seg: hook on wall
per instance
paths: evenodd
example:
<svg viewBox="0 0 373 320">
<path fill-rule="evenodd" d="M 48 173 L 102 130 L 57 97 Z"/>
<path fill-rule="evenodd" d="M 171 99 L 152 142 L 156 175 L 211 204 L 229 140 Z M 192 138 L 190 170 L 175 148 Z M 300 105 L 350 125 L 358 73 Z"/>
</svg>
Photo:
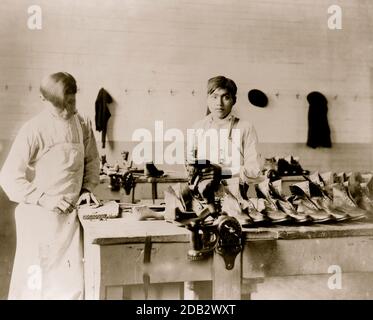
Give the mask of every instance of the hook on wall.
<svg viewBox="0 0 373 320">
<path fill-rule="evenodd" d="M 275 95 L 278 99 L 280 95 L 280 94 L 278 91 Z"/>
<path fill-rule="evenodd" d="M 126 95 L 128 93 L 128 89 L 125 89 L 124 92 Z"/>
<path fill-rule="evenodd" d="M 29 91 L 32 91 L 32 86 L 31 83 L 28 87 Z"/>
<path fill-rule="evenodd" d="M 150 94 L 151 96 L 152 91 L 153 90 L 149 89 L 147 91 L 149 96 Z"/>
<path fill-rule="evenodd" d="M 8 90 L 8 86 L 9 85 L 5 84 L 5 90 Z"/>
<path fill-rule="evenodd" d="M 191 93 L 192 93 L 193 97 L 195 94 L 195 90 L 193 89 Z"/>
<path fill-rule="evenodd" d="M 173 96 L 175 95 L 175 90 L 174 92 L 171 88 L 170 91 L 170 95 Z"/>
<path fill-rule="evenodd" d="M 334 98 L 334 100 L 337 100 L 338 96 L 339 95 L 335 95 Z"/>
<path fill-rule="evenodd" d="M 354 101 L 356 101 L 358 99 L 358 95 L 355 95 L 354 97 Z"/>
<path fill-rule="evenodd" d="M 298 92 L 296 95 L 296 99 L 299 99 L 300 95 Z"/>
</svg>

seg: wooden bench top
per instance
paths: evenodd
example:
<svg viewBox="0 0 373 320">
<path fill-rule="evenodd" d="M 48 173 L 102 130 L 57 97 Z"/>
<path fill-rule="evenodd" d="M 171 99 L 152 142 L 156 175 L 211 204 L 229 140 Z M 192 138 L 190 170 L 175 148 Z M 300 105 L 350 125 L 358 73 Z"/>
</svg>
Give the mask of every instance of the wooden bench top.
<svg viewBox="0 0 373 320">
<path fill-rule="evenodd" d="M 144 242 L 146 237 L 151 236 L 153 242 L 190 242 L 190 231 L 175 224 L 164 221 L 130 221 L 125 218 L 117 218 L 104 221 L 98 221 L 82 220 L 85 236 L 89 238 L 92 243 L 102 245 Z M 268 227 L 243 228 L 246 241 L 271 240 L 281 240 L 324 238 L 361 236 L 373 236 L 373 225 L 372 221 L 356 222 L 351 221 L 332 224 L 316 224 L 304 226 L 286 226 L 276 225 Z"/>
</svg>

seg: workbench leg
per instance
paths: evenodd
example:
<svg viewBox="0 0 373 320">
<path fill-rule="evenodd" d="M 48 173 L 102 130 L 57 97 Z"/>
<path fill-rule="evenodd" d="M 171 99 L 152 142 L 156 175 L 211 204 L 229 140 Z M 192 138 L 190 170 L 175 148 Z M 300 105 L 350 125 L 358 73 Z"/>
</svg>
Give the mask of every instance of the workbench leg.
<svg viewBox="0 0 373 320">
<path fill-rule="evenodd" d="M 194 288 L 194 282 L 192 281 L 186 281 L 188 282 L 184 282 L 184 299 L 187 300 L 198 300 L 198 296 L 195 291 Z"/>
<path fill-rule="evenodd" d="M 242 301 L 243 300 L 251 300 L 252 296 L 252 294 L 257 292 L 258 290 L 257 285 L 264 282 L 264 278 L 257 278 L 255 279 L 242 279 L 241 294 Z"/>
<path fill-rule="evenodd" d="M 132 201 L 131 201 L 134 205 L 135 201 L 135 185 L 132 189 Z"/>
<path fill-rule="evenodd" d="M 157 192 L 157 182 L 152 182 L 152 196 L 153 204 L 155 204 L 155 199 L 159 198 L 158 197 Z"/>
<path fill-rule="evenodd" d="M 100 252 L 100 246 L 92 243 L 92 239 L 88 237 L 84 237 L 84 272 L 85 294 L 85 300 L 100 300 L 103 296 L 103 289 L 101 286 L 101 275 Z"/>
<path fill-rule="evenodd" d="M 233 269 L 229 270 L 226 269 L 224 260 L 222 256 L 215 253 L 213 257 L 212 281 L 213 291 L 213 300 L 241 300 L 241 288 L 242 266 L 242 257 L 241 253 L 236 257 L 234 267 Z"/>
</svg>

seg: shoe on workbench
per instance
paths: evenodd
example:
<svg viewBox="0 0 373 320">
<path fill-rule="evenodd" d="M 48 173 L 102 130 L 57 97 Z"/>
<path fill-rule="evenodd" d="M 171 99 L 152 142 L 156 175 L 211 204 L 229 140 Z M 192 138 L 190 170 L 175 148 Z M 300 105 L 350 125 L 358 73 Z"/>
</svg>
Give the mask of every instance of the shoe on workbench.
<svg viewBox="0 0 373 320">
<path fill-rule="evenodd" d="M 333 205 L 333 198 L 324 186 L 322 182 L 318 173 L 303 177 L 308 181 L 310 196 L 312 201 L 316 204 L 319 209 L 323 210 L 329 214 L 333 220 L 338 221 L 343 221 L 349 218 L 349 215 L 345 211 L 338 208 Z"/>
<path fill-rule="evenodd" d="M 247 213 L 248 212 L 243 211 L 240 204 L 238 200 L 232 193 L 229 189 L 228 187 L 223 187 L 223 192 L 224 194 L 221 200 L 221 208 L 222 212 L 224 212 L 229 216 L 236 218 L 238 222 L 239 222 L 241 226 L 249 226 L 253 224 L 253 220 L 252 219 Z"/>
<path fill-rule="evenodd" d="M 144 172 L 145 176 L 150 177 L 160 177 L 164 175 L 164 171 L 162 170 L 157 169 L 153 162 L 147 162 L 149 163 L 145 163 Z"/>
<path fill-rule="evenodd" d="M 264 206 L 264 208 L 261 212 L 265 214 L 272 223 L 280 223 L 289 221 L 289 216 L 278 208 L 275 200 L 271 198 L 269 188 L 269 180 L 267 179 L 260 183 L 255 185 L 255 187 L 256 193 L 258 198 L 263 199 L 262 201 Z"/>
<path fill-rule="evenodd" d="M 356 202 L 351 195 L 348 188 L 345 184 L 339 184 L 337 183 L 333 185 L 333 204 L 335 208 L 340 208 L 343 212 L 344 210 L 351 220 L 359 220 L 365 218 L 367 212 L 363 209 L 358 206 Z"/>
<path fill-rule="evenodd" d="M 295 208 L 290 201 L 288 201 L 282 192 L 282 182 L 281 180 L 277 180 L 269 184 L 269 191 L 271 198 L 276 200 L 277 208 L 279 209 L 285 213 L 294 221 L 298 223 L 302 223 L 310 221 L 309 220 L 308 216 L 302 213 L 297 212 Z"/>
<path fill-rule="evenodd" d="M 327 212 L 321 207 L 315 201 L 311 199 L 311 194 L 309 181 L 305 181 L 300 183 L 294 184 L 289 187 L 291 192 L 293 196 L 291 199 L 292 203 L 297 210 L 297 212 L 305 214 L 309 216 L 314 223 L 318 223 L 330 221 L 332 217 L 331 217 L 330 213 Z"/>
</svg>

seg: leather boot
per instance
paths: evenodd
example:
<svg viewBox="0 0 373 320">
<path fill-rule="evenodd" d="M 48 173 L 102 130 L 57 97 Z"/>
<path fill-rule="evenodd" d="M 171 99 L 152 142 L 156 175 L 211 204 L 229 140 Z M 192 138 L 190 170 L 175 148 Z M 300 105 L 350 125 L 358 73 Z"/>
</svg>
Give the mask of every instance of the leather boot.
<svg viewBox="0 0 373 320">
<path fill-rule="evenodd" d="M 373 200 L 369 197 L 370 191 L 369 193 L 369 189 L 366 183 L 361 183 L 360 185 L 361 191 L 360 195 L 356 200 L 356 202 L 359 207 L 360 208 L 366 211 L 367 219 L 368 217 L 371 221 L 373 218 Z"/>
<path fill-rule="evenodd" d="M 314 201 L 311 198 L 311 194 L 310 190 L 309 181 L 305 181 L 300 183 L 294 184 L 289 187 L 291 192 L 293 195 L 292 202 L 297 209 L 297 211 L 307 215 L 311 218 L 313 222 L 318 223 L 330 221 L 331 215 L 322 208 Z"/>
<path fill-rule="evenodd" d="M 335 183 L 334 181 L 336 174 L 330 171 L 328 172 L 320 173 L 320 175 L 319 175 L 321 180 L 324 184 L 325 186 L 334 184 Z"/>
<path fill-rule="evenodd" d="M 266 217 L 260 212 L 257 209 L 251 199 L 247 200 L 243 200 L 241 204 L 241 207 L 244 212 L 252 219 L 254 223 L 259 224 L 257 223 L 262 223 L 267 221 Z"/>
<path fill-rule="evenodd" d="M 271 183 L 269 183 L 269 189 L 271 197 L 276 200 L 277 207 L 286 214 L 297 223 L 303 223 L 309 221 L 309 220 L 308 216 L 302 213 L 298 213 L 292 204 L 285 197 L 282 193 L 282 180 L 278 180 Z"/>
<path fill-rule="evenodd" d="M 357 173 L 350 177 L 349 181 L 349 185 L 348 187 L 350 192 L 358 206 L 362 209 L 367 211 L 367 216 L 369 219 L 373 219 L 373 175 L 369 173 L 367 174 Z"/>
<path fill-rule="evenodd" d="M 366 184 L 366 189 L 367 187 L 368 194 L 367 194 L 370 199 L 373 200 L 373 174 L 369 173 L 367 174 L 362 174 L 358 175 L 358 180 L 361 184 L 362 183 Z"/>
<path fill-rule="evenodd" d="M 288 161 L 290 164 L 290 170 L 292 175 L 309 175 L 310 171 L 308 170 L 304 170 L 300 164 L 298 158 L 294 158 L 293 156 L 290 156 L 290 162 L 288 159 Z"/>
<path fill-rule="evenodd" d="M 277 164 L 277 171 L 279 175 L 280 176 L 287 176 L 291 175 L 290 164 L 283 158 L 279 158 Z"/>
<path fill-rule="evenodd" d="M 311 199 L 318 207 L 318 208 L 326 211 L 336 221 L 342 221 L 348 219 L 349 217 L 345 211 L 339 209 L 334 207 L 333 203 L 332 198 L 324 188 L 322 187 L 320 177 L 312 174 L 309 178 L 305 176 L 306 180 L 308 180 Z"/>
<path fill-rule="evenodd" d="M 278 208 L 275 200 L 271 198 L 269 191 L 269 180 L 264 180 L 264 181 L 260 183 L 255 185 L 255 189 L 257 194 L 257 197 L 263 199 L 264 207 L 263 213 L 265 213 L 270 220 L 274 223 L 278 223 L 288 221 L 290 220 L 290 218 L 286 213 L 282 211 Z"/>
<path fill-rule="evenodd" d="M 131 191 L 135 186 L 136 181 L 132 173 L 128 171 L 123 175 L 122 180 L 122 187 L 124 188 L 126 195 L 129 195 Z"/>
<path fill-rule="evenodd" d="M 333 206 L 338 209 L 345 212 L 351 220 L 357 220 L 362 219 L 366 217 L 366 211 L 358 207 L 357 203 L 355 202 L 350 193 L 347 186 L 344 184 L 338 184 L 338 183 L 333 185 Z"/>
<path fill-rule="evenodd" d="M 320 185 L 322 188 L 324 193 L 331 199 L 333 198 L 333 194 L 332 185 L 336 182 L 334 182 L 336 175 L 335 173 L 331 172 L 326 172 L 324 173 L 320 173 L 319 175 Z"/>
<path fill-rule="evenodd" d="M 334 183 L 337 183 L 342 184 L 346 181 L 347 181 L 346 173 L 344 172 L 339 172 L 334 175 Z"/>
<path fill-rule="evenodd" d="M 159 177 L 163 176 L 164 172 L 163 170 L 158 170 L 154 164 L 153 162 L 147 162 L 149 163 L 145 163 L 145 165 L 144 172 L 145 176 L 150 177 Z"/>
<path fill-rule="evenodd" d="M 224 197 L 227 189 L 237 200 L 242 210 L 242 214 L 250 217 L 253 223 L 258 224 L 266 221 L 266 217 L 262 213 L 257 210 L 252 202 L 247 198 L 248 184 L 243 184 L 245 185 L 240 184 L 238 179 L 231 179 L 227 180 L 223 180 L 216 196 Z"/>
<path fill-rule="evenodd" d="M 224 187 L 224 195 L 221 200 L 221 206 L 222 212 L 224 212 L 229 216 L 236 218 L 241 225 L 242 226 L 249 226 L 253 224 L 253 220 L 251 218 L 247 213 L 242 211 L 241 207 L 238 200 L 237 199 L 232 193 L 229 189 L 228 187 Z"/>
</svg>

